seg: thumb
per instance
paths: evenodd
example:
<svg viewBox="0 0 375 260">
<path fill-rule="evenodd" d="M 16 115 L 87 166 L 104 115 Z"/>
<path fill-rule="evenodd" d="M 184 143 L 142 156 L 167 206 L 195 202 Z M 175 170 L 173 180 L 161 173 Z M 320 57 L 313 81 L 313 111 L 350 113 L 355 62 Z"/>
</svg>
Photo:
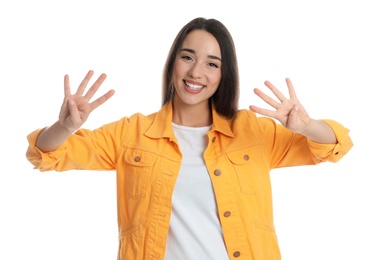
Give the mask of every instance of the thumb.
<svg viewBox="0 0 375 260">
<path fill-rule="evenodd" d="M 288 117 L 292 117 L 292 118 L 297 116 L 298 115 L 300 111 L 299 111 L 300 109 L 299 104 L 298 106 L 297 104 L 293 106 L 291 110 L 290 110 L 288 115 L 290 116 Z"/>
<path fill-rule="evenodd" d="M 73 122 L 79 120 L 77 119 L 81 117 L 80 116 L 76 103 L 73 99 L 69 99 L 68 102 L 68 107 L 69 113 L 71 117 L 71 119 Z"/>
<path fill-rule="evenodd" d="M 298 105 L 294 105 L 290 111 L 289 110 L 288 119 L 288 124 L 292 131 L 296 129 L 292 129 L 297 125 L 298 125 L 299 116 L 300 110 L 299 112 L 300 107 Z"/>
</svg>

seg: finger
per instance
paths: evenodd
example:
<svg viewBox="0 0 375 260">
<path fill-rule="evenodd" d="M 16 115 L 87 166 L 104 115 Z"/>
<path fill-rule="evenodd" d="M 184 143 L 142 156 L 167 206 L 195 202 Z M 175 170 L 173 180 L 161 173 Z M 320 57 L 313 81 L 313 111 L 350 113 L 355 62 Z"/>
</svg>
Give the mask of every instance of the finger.
<svg viewBox="0 0 375 260">
<path fill-rule="evenodd" d="M 282 103 L 285 99 L 286 101 L 286 98 L 281 91 L 278 90 L 273 84 L 268 81 L 264 81 L 266 82 L 264 83 L 273 93 Z"/>
<path fill-rule="evenodd" d="M 259 89 L 255 88 L 254 91 L 254 93 L 258 96 L 264 101 L 271 106 L 275 108 L 277 108 L 279 105 L 279 103 L 274 100 L 274 99 L 270 97 Z"/>
<path fill-rule="evenodd" d="M 90 102 L 91 107 L 91 111 L 95 109 L 101 105 L 114 95 L 115 91 L 113 90 L 109 90 L 109 91 L 91 103 Z"/>
<path fill-rule="evenodd" d="M 290 79 L 288 78 L 286 78 L 286 82 L 287 84 L 290 97 L 291 98 L 297 98 L 294 87 Z"/>
<path fill-rule="evenodd" d="M 89 70 L 85 77 L 82 81 L 77 90 L 76 94 L 82 96 L 84 92 L 87 85 L 91 78 L 94 73 L 92 70 Z"/>
<path fill-rule="evenodd" d="M 271 117 L 275 118 L 276 114 L 276 112 L 271 110 L 258 107 L 254 105 L 251 105 L 249 106 L 250 110 L 251 110 L 256 113 L 269 117 Z"/>
<path fill-rule="evenodd" d="M 71 95 L 70 86 L 69 80 L 69 76 L 67 73 L 64 77 L 64 93 L 65 97 L 69 96 Z"/>
<path fill-rule="evenodd" d="M 100 76 L 90 88 L 87 92 L 85 96 L 86 99 L 89 100 L 92 98 L 104 81 L 106 79 L 107 75 L 103 73 Z"/>
</svg>

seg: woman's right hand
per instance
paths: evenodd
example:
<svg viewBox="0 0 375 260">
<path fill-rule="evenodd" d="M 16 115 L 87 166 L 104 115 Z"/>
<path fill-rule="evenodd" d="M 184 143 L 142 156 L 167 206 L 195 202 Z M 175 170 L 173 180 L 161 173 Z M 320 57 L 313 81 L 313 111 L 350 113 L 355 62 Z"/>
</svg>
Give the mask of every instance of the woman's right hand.
<svg viewBox="0 0 375 260">
<path fill-rule="evenodd" d="M 106 78 L 106 74 L 101 74 L 98 78 L 85 94 L 84 93 L 87 86 L 94 73 L 91 69 L 85 77 L 79 86 L 75 94 L 71 95 L 69 76 L 65 74 L 64 81 L 64 89 L 65 95 L 59 116 L 59 120 L 52 125 L 43 129 L 38 136 L 35 144 L 41 151 L 46 152 L 53 151 L 62 145 L 70 135 L 80 128 L 87 119 L 91 112 L 108 100 L 114 94 L 114 90 L 110 90 L 106 93 L 90 103 L 90 101 L 101 85 Z"/>
<path fill-rule="evenodd" d="M 94 73 L 91 69 L 82 81 L 77 90 L 75 94 L 71 94 L 70 82 L 69 81 L 69 76 L 65 74 L 64 81 L 64 91 L 65 97 L 60 111 L 59 118 L 59 122 L 67 131 L 72 133 L 81 127 L 87 119 L 91 112 L 108 100 L 114 94 L 114 90 L 110 90 L 106 93 L 90 103 L 91 99 L 97 91 L 106 78 L 106 74 L 101 74 L 91 87 L 90 87 L 86 93 L 84 93 L 87 86 Z"/>
</svg>

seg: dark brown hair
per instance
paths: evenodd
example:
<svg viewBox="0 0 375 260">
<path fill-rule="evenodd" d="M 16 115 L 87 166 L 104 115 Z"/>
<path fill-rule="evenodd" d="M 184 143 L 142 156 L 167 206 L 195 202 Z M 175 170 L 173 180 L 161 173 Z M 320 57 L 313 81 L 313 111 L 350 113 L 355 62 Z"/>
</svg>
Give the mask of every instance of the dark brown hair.
<svg viewBox="0 0 375 260">
<path fill-rule="evenodd" d="M 238 109 L 239 87 L 239 78 L 236 52 L 234 42 L 231 35 L 226 27 L 219 21 L 215 19 L 208 19 L 199 17 L 192 20 L 183 27 L 177 35 L 170 49 L 164 68 L 162 86 L 162 105 L 164 105 L 172 100 L 174 96 L 173 75 L 174 66 L 177 54 L 181 47 L 184 40 L 189 33 L 194 30 L 202 30 L 206 31 L 214 36 L 218 42 L 221 52 L 221 57 L 222 61 L 221 70 L 222 77 L 218 88 L 210 100 L 218 113 L 229 119 L 235 117 Z"/>
</svg>

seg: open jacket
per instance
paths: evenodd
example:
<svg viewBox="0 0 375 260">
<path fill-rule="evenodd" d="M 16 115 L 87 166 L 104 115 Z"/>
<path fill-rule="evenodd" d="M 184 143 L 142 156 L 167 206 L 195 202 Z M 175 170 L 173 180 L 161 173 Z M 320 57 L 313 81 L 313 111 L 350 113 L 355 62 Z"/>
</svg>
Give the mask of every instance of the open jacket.
<svg viewBox="0 0 375 260">
<path fill-rule="evenodd" d="M 99 170 L 117 170 L 117 190 L 119 239 L 118 260 L 160 260 L 164 258 L 172 206 L 172 196 L 175 182 L 178 176 L 182 157 L 178 143 L 172 129 L 172 106 L 170 102 L 159 111 L 150 115 L 135 114 L 105 125 L 95 130 L 81 129 L 77 131 L 57 150 L 46 153 L 41 152 L 35 145 L 38 136 L 42 129 L 38 129 L 27 136 L 29 144 L 26 157 L 39 171 L 64 171 L 74 169 Z M 273 218 L 270 170 L 274 168 L 303 165 L 311 165 L 326 161 L 337 162 L 352 148 L 352 142 L 348 134 L 349 130 L 333 120 L 324 120 L 334 131 L 338 140 L 337 144 L 319 144 L 301 135 L 293 133 L 270 118 L 260 117 L 248 110 L 239 110 L 236 119 L 228 120 L 221 116 L 213 108 L 212 112 L 213 120 L 212 128 L 207 134 L 209 142 L 204 153 L 204 160 L 211 179 L 217 203 L 219 217 L 228 254 L 231 259 L 262 260 L 277 260 L 281 259 Z"/>
</svg>

